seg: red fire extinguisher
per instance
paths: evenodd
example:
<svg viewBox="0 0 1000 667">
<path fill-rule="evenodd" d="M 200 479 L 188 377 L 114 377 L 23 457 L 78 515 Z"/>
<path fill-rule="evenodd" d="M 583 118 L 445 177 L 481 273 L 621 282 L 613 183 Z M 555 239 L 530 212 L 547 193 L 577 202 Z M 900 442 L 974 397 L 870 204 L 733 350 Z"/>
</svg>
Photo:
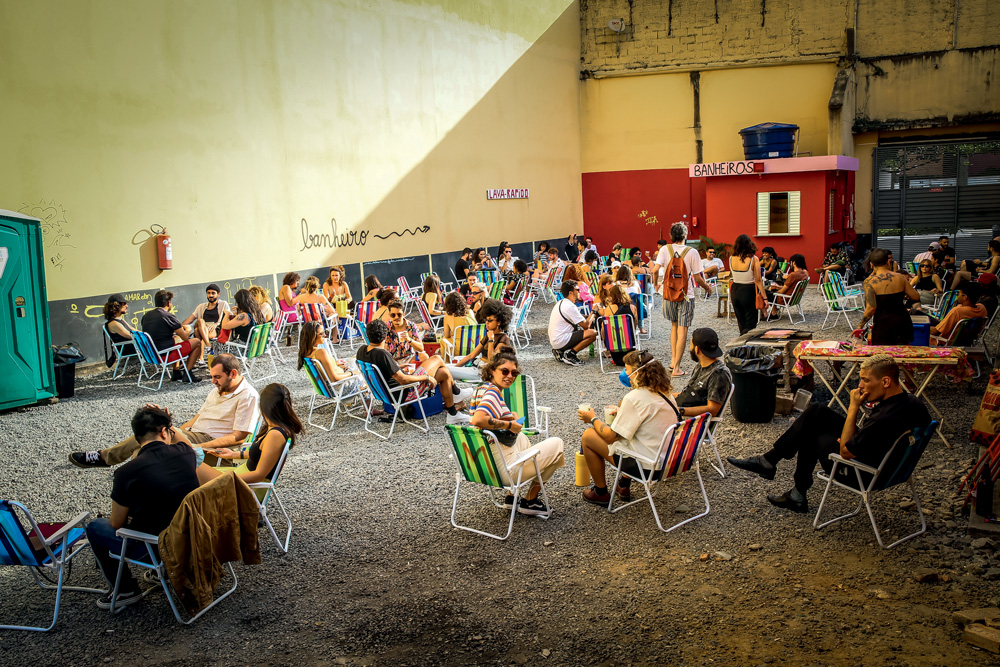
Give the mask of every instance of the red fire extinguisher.
<svg viewBox="0 0 1000 667">
<path fill-rule="evenodd" d="M 161 270 L 165 270 L 172 269 L 172 254 L 171 237 L 167 234 L 167 230 L 163 227 L 162 232 L 156 235 L 156 241 L 158 252 L 158 265 Z"/>
</svg>

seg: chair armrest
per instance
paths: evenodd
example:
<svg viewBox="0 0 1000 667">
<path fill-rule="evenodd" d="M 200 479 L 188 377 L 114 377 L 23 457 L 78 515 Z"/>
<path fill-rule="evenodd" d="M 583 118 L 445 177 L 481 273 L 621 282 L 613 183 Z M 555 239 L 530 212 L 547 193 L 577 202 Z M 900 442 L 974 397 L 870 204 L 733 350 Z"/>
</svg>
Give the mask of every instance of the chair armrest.
<svg viewBox="0 0 1000 667">
<path fill-rule="evenodd" d="M 616 449 L 616 453 L 623 457 L 627 456 L 644 463 L 647 463 L 651 466 L 655 465 L 655 460 L 650 459 L 627 448 L 618 446 Z"/>
<path fill-rule="evenodd" d="M 546 413 L 546 414 L 551 413 L 552 409 L 551 407 L 547 406 L 536 406 L 536 410 L 539 412 Z"/>
<path fill-rule="evenodd" d="M 67 535 L 70 530 L 80 525 L 90 517 L 90 512 L 83 512 L 77 516 L 43 541 L 48 547 L 60 541 Z"/>
<path fill-rule="evenodd" d="M 274 482 L 254 482 L 252 483 L 247 483 L 247 486 L 252 489 L 262 488 L 269 489 L 274 487 Z"/>
<path fill-rule="evenodd" d="M 539 454 L 538 450 L 533 452 L 523 454 L 507 466 L 510 469 L 521 465 L 533 459 Z"/>
<path fill-rule="evenodd" d="M 118 537 L 132 539 L 149 543 L 158 543 L 158 536 L 153 534 L 145 533 L 125 528 L 120 528 L 116 533 Z"/>
<path fill-rule="evenodd" d="M 158 354 L 161 362 L 170 355 L 171 352 L 175 351 L 179 351 L 182 345 L 178 344 L 163 350 L 157 350 L 157 354 Z"/>
<path fill-rule="evenodd" d="M 877 468 L 868 465 L 860 462 L 855 459 L 850 459 L 850 460 L 843 458 L 841 455 L 834 453 L 829 454 L 829 459 L 832 461 L 838 462 L 873 474 L 877 472 Z"/>
</svg>

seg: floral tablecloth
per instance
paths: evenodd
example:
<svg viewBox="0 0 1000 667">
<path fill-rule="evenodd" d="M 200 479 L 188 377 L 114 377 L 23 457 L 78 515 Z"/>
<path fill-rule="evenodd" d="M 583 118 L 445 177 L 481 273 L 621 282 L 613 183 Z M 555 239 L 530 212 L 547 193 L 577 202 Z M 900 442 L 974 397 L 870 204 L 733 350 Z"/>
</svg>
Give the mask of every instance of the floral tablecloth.
<svg viewBox="0 0 1000 667">
<path fill-rule="evenodd" d="M 811 357 L 824 357 L 834 361 L 838 358 L 866 357 L 878 354 L 888 354 L 912 372 L 928 372 L 937 366 L 939 374 L 943 374 L 956 384 L 973 377 L 973 370 L 963 349 L 948 347 L 904 346 L 876 346 L 864 344 L 860 341 L 851 342 L 829 341 L 803 341 L 796 346 L 793 353 L 796 359 L 793 371 L 796 376 L 801 377 L 813 372 L 811 365 L 799 357 L 804 354 Z M 920 359 L 949 359 L 956 358 L 956 364 L 921 364 Z M 836 347 L 824 347 L 832 342 L 837 343 Z"/>
</svg>

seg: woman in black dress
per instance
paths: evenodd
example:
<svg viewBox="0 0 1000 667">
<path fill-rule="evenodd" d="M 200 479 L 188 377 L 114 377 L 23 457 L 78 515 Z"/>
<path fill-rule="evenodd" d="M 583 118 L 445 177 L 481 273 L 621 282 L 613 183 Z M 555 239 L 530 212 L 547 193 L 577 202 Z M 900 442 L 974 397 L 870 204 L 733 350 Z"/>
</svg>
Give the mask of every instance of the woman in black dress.
<svg viewBox="0 0 1000 667">
<path fill-rule="evenodd" d="M 866 307 L 861 321 L 862 326 L 869 320 L 873 320 L 870 345 L 909 345 L 912 341 L 912 324 L 905 300 L 919 301 L 919 295 L 903 275 L 891 271 L 888 265 L 888 254 L 884 249 L 875 248 L 868 255 L 874 272 L 864 281 L 864 290 Z"/>
</svg>

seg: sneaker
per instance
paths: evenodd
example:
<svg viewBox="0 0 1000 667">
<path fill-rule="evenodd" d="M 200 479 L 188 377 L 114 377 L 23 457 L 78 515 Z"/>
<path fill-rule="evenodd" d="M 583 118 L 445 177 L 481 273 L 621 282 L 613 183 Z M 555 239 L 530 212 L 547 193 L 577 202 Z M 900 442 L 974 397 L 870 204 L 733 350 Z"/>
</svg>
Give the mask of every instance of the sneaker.
<svg viewBox="0 0 1000 667">
<path fill-rule="evenodd" d="M 531 500 L 521 499 L 518 504 L 518 513 L 526 515 L 535 516 L 543 515 L 548 513 L 548 511 L 540 499 L 536 497 L 535 499 Z"/>
<path fill-rule="evenodd" d="M 84 452 L 74 452 L 69 454 L 69 461 L 74 465 L 81 468 L 104 467 L 110 467 L 102 458 L 99 451 L 88 451 Z"/>
<path fill-rule="evenodd" d="M 468 387 L 463 387 L 458 394 L 454 395 L 453 401 L 455 405 L 468 401 L 472 397 L 474 393 L 474 388 Z"/>
<path fill-rule="evenodd" d="M 198 375 L 192 370 L 190 372 L 189 370 L 190 378 L 190 383 L 192 384 L 200 382 L 204 379 Z"/>
<path fill-rule="evenodd" d="M 207 363 L 204 359 L 200 359 L 195 363 L 195 368 L 207 368 Z"/>
<path fill-rule="evenodd" d="M 121 592 L 120 591 L 115 601 L 116 609 L 134 604 L 138 602 L 142 599 L 142 593 L 138 590 L 133 591 Z M 100 609 L 111 610 L 111 605 L 112 591 L 96 600 L 96 604 Z"/>
<path fill-rule="evenodd" d="M 575 351 L 570 350 L 562 353 L 561 361 L 566 364 L 573 366 L 581 366 L 585 363 L 579 359 Z"/>
<path fill-rule="evenodd" d="M 554 357 L 556 361 L 562 361 L 563 357 L 563 352 L 559 350 L 553 349 L 552 348 L 552 352 Z"/>
<path fill-rule="evenodd" d="M 470 416 L 462 412 L 456 412 L 456 414 L 447 416 L 446 423 L 449 425 L 464 425 L 470 423 Z"/>
</svg>

